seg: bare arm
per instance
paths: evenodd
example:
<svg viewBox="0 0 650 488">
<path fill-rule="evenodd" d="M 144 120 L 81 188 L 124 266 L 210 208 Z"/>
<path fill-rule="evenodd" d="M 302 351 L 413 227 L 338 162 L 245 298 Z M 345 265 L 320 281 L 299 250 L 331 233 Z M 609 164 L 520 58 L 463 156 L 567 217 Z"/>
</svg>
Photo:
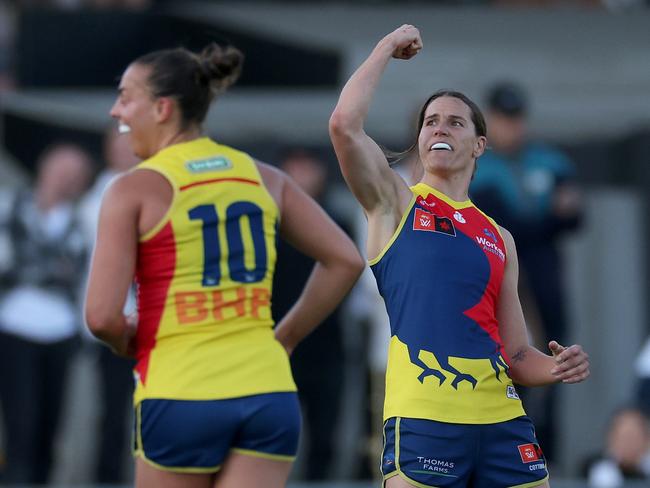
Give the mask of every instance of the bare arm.
<svg viewBox="0 0 650 488">
<path fill-rule="evenodd" d="M 403 25 L 380 41 L 365 62 L 361 65 L 344 86 L 337 105 L 330 119 L 329 128 L 330 135 L 344 178 L 355 196 L 368 214 L 398 212 L 407 205 L 411 197 L 410 191 L 401 178 L 393 172 L 380 148 L 365 132 L 363 127 L 367 116 L 371 100 L 381 77 L 391 57 L 409 59 L 417 54 L 423 45 L 418 30 L 413 26 Z"/>
<path fill-rule="evenodd" d="M 549 345 L 552 355 L 546 355 L 529 344 L 524 317 L 517 290 L 518 276 L 518 264 L 515 244 L 511 234 L 506 230 L 501 228 L 507 251 L 507 259 L 505 273 L 500 292 L 497 313 L 500 334 L 507 354 L 511 362 L 510 374 L 514 382 L 527 386 L 539 386 L 558 382 L 571 383 L 581 382 L 589 376 L 589 364 L 588 357 L 579 344 L 564 348 L 555 341 L 550 341 Z"/>
<path fill-rule="evenodd" d="M 275 330 L 276 339 L 291 353 L 298 343 L 328 316 L 344 298 L 361 273 L 365 264 L 353 242 L 333 220 L 324 212 L 322 208 L 283 173 L 266 165 L 260 164 L 258 166 L 266 184 L 281 209 L 280 231 L 283 238 L 300 251 L 314 259 L 316 264 L 300 296 L 295 304 L 278 324 Z"/>
<path fill-rule="evenodd" d="M 93 335 L 105 342 L 117 353 L 123 355 L 132 355 L 130 348 L 131 339 L 135 333 L 135 325 L 124 316 L 123 309 L 129 288 L 133 280 L 137 251 L 139 205 L 132 196 L 133 192 L 127 174 L 117 179 L 107 190 L 103 199 L 99 218 L 97 238 L 92 260 L 85 304 L 85 315 L 88 326 Z"/>
</svg>

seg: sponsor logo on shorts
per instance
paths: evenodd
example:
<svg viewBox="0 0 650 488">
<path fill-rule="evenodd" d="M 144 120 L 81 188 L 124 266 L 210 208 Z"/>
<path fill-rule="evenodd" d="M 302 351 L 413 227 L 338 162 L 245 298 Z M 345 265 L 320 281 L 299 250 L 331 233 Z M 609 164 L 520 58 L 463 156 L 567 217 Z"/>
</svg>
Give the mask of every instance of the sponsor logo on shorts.
<svg viewBox="0 0 650 488">
<path fill-rule="evenodd" d="M 394 456 L 391 454 L 386 454 L 383 459 L 383 465 L 388 468 L 393 467 L 395 463 Z"/>
<path fill-rule="evenodd" d="M 186 163 L 186 167 L 189 172 L 194 173 L 202 173 L 214 171 L 219 171 L 231 168 L 233 163 L 228 159 L 222 156 L 218 157 L 200 160 L 190 161 Z"/>
<path fill-rule="evenodd" d="M 459 477 L 453 473 L 456 464 L 452 461 L 448 461 L 435 458 L 431 458 L 422 456 L 418 456 L 417 459 L 419 465 L 417 469 L 410 469 L 409 471 L 413 473 L 422 474 L 437 475 L 449 477 Z"/>
<path fill-rule="evenodd" d="M 518 448 L 521 459 L 523 463 L 529 463 L 543 461 L 543 454 L 539 445 L 531 443 L 527 444 L 519 445 Z"/>
<path fill-rule="evenodd" d="M 520 399 L 520 398 L 514 386 L 512 385 L 508 385 L 506 390 L 506 394 L 507 398 L 518 400 Z"/>
</svg>

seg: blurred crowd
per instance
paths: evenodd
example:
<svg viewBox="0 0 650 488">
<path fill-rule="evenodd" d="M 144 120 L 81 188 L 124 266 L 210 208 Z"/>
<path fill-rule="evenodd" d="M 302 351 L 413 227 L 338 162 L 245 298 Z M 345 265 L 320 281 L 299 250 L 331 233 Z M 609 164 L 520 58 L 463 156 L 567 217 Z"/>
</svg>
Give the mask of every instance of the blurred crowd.
<svg viewBox="0 0 650 488">
<path fill-rule="evenodd" d="M 79 144 L 61 141 L 46 148 L 39 158 L 33 184 L 20 189 L 2 192 L 3 211 L 0 217 L 0 233 L 3 243 L 0 264 L 0 401 L 3 421 L 4 466 L 0 479 L 10 483 L 45 484 L 50 478 L 55 460 L 54 444 L 66 411 L 64 401 L 68 387 L 70 367 L 81 349 L 92 356 L 97 368 L 98 391 L 100 395 L 98 422 L 98 455 L 94 468 L 95 481 L 102 483 L 122 482 L 124 469 L 122 463 L 129 439 L 128 421 L 132 384 L 131 361 L 115 356 L 110 350 L 91 339 L 80 318 L 81 302 L 90 254 L 92 250 L 102 191 L 111 179 L 137 162 L 124 138 L 118 138 L 116 130 L 112 128 L 106 134 L 101 171 L 91 154 Z M 134 309 L 133 298 L 127 306 Z M 21 374 L 7 374 L 17 370 Z"/>
</svg>

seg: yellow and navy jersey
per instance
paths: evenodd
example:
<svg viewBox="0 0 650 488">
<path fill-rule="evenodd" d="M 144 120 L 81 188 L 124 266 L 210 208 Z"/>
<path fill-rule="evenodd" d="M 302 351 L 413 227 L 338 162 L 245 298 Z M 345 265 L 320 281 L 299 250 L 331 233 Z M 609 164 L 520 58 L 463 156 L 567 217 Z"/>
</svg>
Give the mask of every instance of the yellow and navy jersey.
<svg viewBox="0 0 650 488">
<path fill-rule="evenodd" d="M 496 310 L 507 257 L 505 243 L 495 222 L 484 214 L 469 201 L 456 202 L 425 184 L 421 183 L 411 188 L 413 197 L 396 231 L 384 250 L 370 264 L 385 302 L 390 320 L 391 334 L 388 356 L 384 418 L 407 417 L 454 423 L 483 424 L 503 421 L 524 415 L 523 408 L 508 373 L 509 366 L 499 334 Z"/>
<path fill-rule="evenodd" d="M 276 260 L 276 235 L 280 210 L 264 185 L 255 163 L 249 155 L 214 142 L 207 137 L 167 147 L 135 168 L 155 171 L 166 177 L 173 189 L 173 198 L 167 213 L 158 225 L 139 239 L 136 272 L 139 320 L 136 338 L 136 404 L 146 398 L 201 400 L 232 398 L 255 394 L 296 390 L 285 349 L 274 338 L 270 306 L 272 281 Z"/>
</svg>

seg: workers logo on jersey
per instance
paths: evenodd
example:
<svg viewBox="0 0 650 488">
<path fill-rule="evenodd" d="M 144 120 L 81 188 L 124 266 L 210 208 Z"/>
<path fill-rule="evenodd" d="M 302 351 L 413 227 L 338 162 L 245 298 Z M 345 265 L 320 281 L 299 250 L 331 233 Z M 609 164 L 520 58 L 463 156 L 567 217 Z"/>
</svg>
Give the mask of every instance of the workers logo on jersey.
<svg viewBox="0 0 650 488">
<path fill-rule="evenodd" d="M 501 249 L 497 243 L 496 237 L 491 232 L 484 228 L 484 232 L 486 235 L 490 235 L 494 242 L 491 241 L 482 236 L 476 236 L 476 240 L 482 247 L 484 251 L 492 253 L 496 255 L 502 262 L 505 261 L 505 252 Z"/>
</svg>

